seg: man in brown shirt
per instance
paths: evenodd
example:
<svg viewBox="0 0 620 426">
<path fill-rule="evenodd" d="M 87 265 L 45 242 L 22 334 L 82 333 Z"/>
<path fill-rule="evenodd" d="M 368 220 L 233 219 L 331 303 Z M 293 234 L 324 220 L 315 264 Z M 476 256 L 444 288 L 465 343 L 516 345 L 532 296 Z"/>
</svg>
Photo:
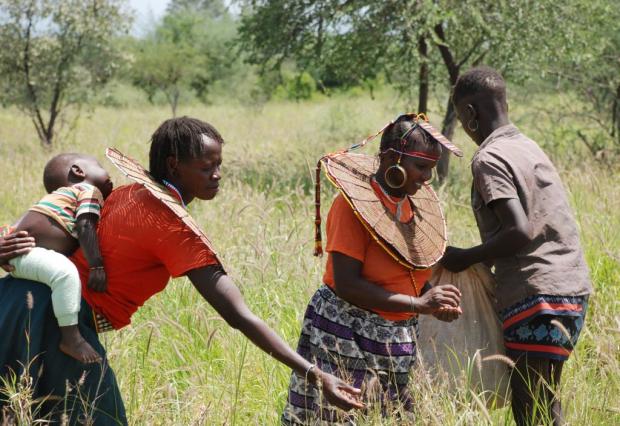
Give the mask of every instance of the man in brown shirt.
<svg viewBox="0 0 620 426">
<path fill-rule="evenodd" d="M 486 138 L 473 157 L 472 164 L 473 183 L 472 188 L 472 206 L 483 243 L 489 240 L 500 230 L 502 225 L 490 206 L 495 200 L 514 199 L 519 201 L 529 223 L 529 242 L 512 256 L 495 258 L 494 263 L 497 282 L 497 295 L 498 307 L 503 310 L 528 297 L 541 294 L 567 296 L 588 295 L 591 291 L 589 273 L 580 244 L 577 228 L 563 185 L 557 172 L 547 156 L 536 143 L 525 136 L 512 123 L 497 129 Z"/>
<path fill-rule="evenodd" d="M 468 249 L 448 248 L 442 262 L 444 268 L 457 272 L 479 262 L 493 263 L 497 280 L 496 295 L 503 323 L 504 341 L 507 353 L 515 362 L 516 368 L 511 377 L 513 415 L 518 425 L 548 423 L 563 424 L 560 402 L 554 389 L 559 385 L 563 363 L 571 353 L 583 324 L 588 296 L 592 290 L 588 269 L 581 248 L 576 224 L 560 177 L 549 159 L 535 142 L 525 136 L 509 121 L 505 82 L 498 72 L 488 67 L 479 67 L 462 74 L 454 88 L 453 100 L 459 119 L 468 135 L 479 147 L 472 161 L 472 205 L 483 244 Z"/>
</svg>

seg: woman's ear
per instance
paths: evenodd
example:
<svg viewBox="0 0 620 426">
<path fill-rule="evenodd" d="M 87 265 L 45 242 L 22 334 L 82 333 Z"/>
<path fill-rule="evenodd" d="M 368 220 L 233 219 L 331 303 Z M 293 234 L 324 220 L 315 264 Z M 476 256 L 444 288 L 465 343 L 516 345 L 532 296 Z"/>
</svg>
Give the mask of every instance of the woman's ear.
<svg viewBox="0 0 620 426">
<path fill-rule="evenodd" d="M 396 163 L 398 160 L 398 154 L 392 150 L 390 149 L 379 153 L 379 157 L 380 163 L 387 165 L 391 165 Z"/>
<path fill-rule="evenodd" d="M 173 177 L 177 175 L 178 162 L 177 158 L 173 156 L 169 156 L 166 160 L 167 172 L 168 177 Z"/>
</svg>

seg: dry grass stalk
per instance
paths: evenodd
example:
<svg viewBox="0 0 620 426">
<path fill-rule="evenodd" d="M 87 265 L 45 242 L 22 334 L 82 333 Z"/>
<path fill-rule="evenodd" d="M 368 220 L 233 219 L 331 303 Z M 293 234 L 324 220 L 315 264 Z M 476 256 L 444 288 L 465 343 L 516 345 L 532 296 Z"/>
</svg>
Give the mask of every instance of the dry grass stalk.
<svg viewBox="0 0 620 426">
<path fill-rule="evenodd" d="M 556 319 L 554 319 L 550 321 L 550 323 L 559 329 L 566 338 L 567 338 L 568 342 L 572 344 L 572 337 L 568 330 L 566 328 L 561 322 Z"/>
<path fill-rule="evenodd" d="M 508 357 L 504 355 L 500 354 L 493 354 L 495 355 L 490 355 L 482 359 L 483 362 L 497 361 L 505 363 L 505 364 L 511 368 L 515 368 L 516 365 L 514 361 Z"/>
<path fill-rule="evenodd" d="M 34 305 L 34 300 L 31 291 L 28 291 L 26 297 L 26 303 L 28 310 L 32 310 Z"/>
<path fill-rule="evenodd" d="M 473 390 L 470 390 L 470 393 L 479 409 L 483 414 L 485 418 L 489 424 L 493 424 L 493 422 L 484 402 L 479 398 Z"/>
<path fill-rule="evenodd" d="M 475 353 L 473 358 L 476 366 L 476 368 L 479 374 L 482 372 L 482 361 L 481 352 L 479 348 Z"/>
</svg>

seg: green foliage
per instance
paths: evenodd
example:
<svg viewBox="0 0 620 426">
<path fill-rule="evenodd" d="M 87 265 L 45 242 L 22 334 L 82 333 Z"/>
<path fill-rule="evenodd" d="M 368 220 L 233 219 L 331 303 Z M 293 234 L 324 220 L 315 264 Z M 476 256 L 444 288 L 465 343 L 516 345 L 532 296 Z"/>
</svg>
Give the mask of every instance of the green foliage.
<svg viewBox="0 0 620 426">
<path fill-rule="evenodd" d="M 160 91 L 164 94 L 172 110 L 172 114 L 176 116 L 176 110 L 182 91 L 187 88 L 194 82 L 203 82 L 209 79 L 206 56 L 201 54 L 199 46 L 195 43 L 198 24 L 202 22 L 202 18 L 186 13 L 178 13 L 173 15 L 167 15 L 151 36 L 139 42 L 133 69 L 133 83 L 145 91 L 150 101 L 152 101 L 156 93 Z"/>
<path fill-rule="evenodd" d="M 565 46 L 573 46 L 573 48 L 560 51 L 543 69 L 549 76 L 557 81 L 558 87 L 577 94 L 584 102 L 586 109 L 576 109 L 573 103 L 564 104 L 563 108 L 566 114 L 581 122 L 594 124 L 597 129 L 579 130 L 577 134 L 593 154 L 605 156 L 605 149 L 611 149 L 617 155 L 620 151 L 620 8 L 617 3 L 601 0 L 596 0 L 580 4 L 572 9 L 568 9 L 565 14 L 566 18 L 579 22 L 569 31 L 563 31 L 560 36 Z"/>
<path fill-rule="evenodd" d="M 287 73 L 282 76 L 282 83 L 276 87 L 273 95 L 274 99 L 303 100 L 309 100 L 316 91 L 316 82 L 308 72 L 303 72 L 295 74 Z"/>
<path fill-rule="evenodd" d="M 175 116 L 179 100 L 183 94 L 192 93 L 203 101 L 207 99 L 209 90 L 214 82 L 228 77 L 231 68 L 236 59 L 230 52 L 231 47 L 230 42 L 235 36 L 235 24 L 230 15 L 218 7 L 216 2 L 188 1 L 175 1 L 169 6 L 169 10 L 155 30 L 144 39 L 137 42 L 135 63 L 133 67 L 132 80 L 134 84 L 144 90 L 151 102 L 159 91 L 164 94 Z"/>
<path fill-rule="evenodd" d="M 304 69 L 310 69 L 328 86 L 333 82 L 344 84 L 359 84 L 383 71 L 391 82 L 404 91 L 418 80 L 419 67 L 424 63 L 430 65 L 430 81 L 449 87 L 462 68 L 485 61 L 505 71 L 522 70 L 523 65 L 532 63 L 531 53 L 539 44 L 537 40 L 549 35 L 558 19 L 557 7 L 553 1 L 505 1 L 486 3 L 470 0 L 463 1 L 449 0 L 344 2 L 339 0 L 324 0 L 309 2 L 286 0 L 252 1 L 242 18 L 240 33 L 241 42 L 249 51 L 249 61 L 261 64 L 280 63 L 291 57 Z M 425 54 L 419 51 L 421 40 L 431 45 Z M 553 45 L 547 41 L 545 50 L 553 49 Z"/>
<path fill-rule="evenodd" d="M 554 0 L 534 0 L 483 2 L 475 0 L 415 0 L 359 1 L 325 0 L 311 1 L 281 0 L 257 0 L 247 2 L 239 31 L 241 43 L 249 53 L 248 60 L 266 67 L 278 67 L 287 59 L 294 60 L 301 69 L 311 71 L 322 88 L 330 84 L 361 85 L 383 74 L 405 100 L 408 109 L 428 113 L 430 93 L 444 97 L 444 106 L 438 112 L 443 115 L 441 130 L 446 137 L 452 138 L 456 124 L 456 115 L 448 94 L 461 72 L 473 65 L 485 63 L 495 66 L 514 79 L 539 74 L 539 64 L 548 60 L 548 53 L 555 51 L 558 39 L 555 35 L 556 27 L 573 25 L 562 13 L 567 6 L 558 6 Z M 448 175 L 449 154 L 442 157 L 438 167 L 438 177 L 442 180 Z M 413 100 L 417 94 L 417 108 Z"/>
<path fill-rule="evenodd" d="M 320 87 L 363 85 L 382 73 L 412 110 L 443 114 L 441 132 L 451 139 L 456 125 L 456 116 L 448 95 L 461 72 L 472 66 L 485 63 L 499 69 L 508 79 L 518 82 L 541 76 L 549 66 L 561 65 L 557 72 L 571 74 L 578 68 L 565 61 L 576 53 L 584 65 L 578 72 L 584 75 L 593 70 L 596 83 L 602 90 L 585 89 L 584 95 L 594 98 L 595 111 L 601 103 L 609 106 L 607 116 L 620 117 L 618 74 L 618 8 L 615 1 L 599 0 L 584 7 L 581 1 L 532 0 L 483 2 L 476 0 L 417 0 L 355 1 L 329 0 L 307 1 L 285 0 L 256 0 L 246 2 L 239 33 L 241 42 L 248 54 L 248 60 L 267 68 L 278 67 L 287 60 L 293 60 L 300 68 L 311 73 Z M 429 98 L 443 96 L 443 107 L 435 111 L 428 110 Z M 440 178 L 447 175 L 447 156 L 438 167 Z M 612 119 L 614 134 L 619 138 L 618 119 Z M 573 43 L 578 38 L 584 42 Z"/>
<path fill-rule="evenodd" d="M 118 66 L 120 56 L 111 39 L 127 30 L 129 18 L 122 10 L 120 0 L 0 0 L 0 44 L 4 47 L 0 51 L 1 98 L 3 105 L 15 105 L 30 116 L 42 143 L 50 145 L 54 138 L 56 126 L 67 106 L 82 104 L 111 78 Z"/>
<path fill-rule="evenodd" d="M 174 13 L 186 11 L 189 11 L 201 13 L 205 13 L 213 18 L 220 18 L 228 16 L 227 8 L 222 0 L 171 0 L 166 10 L 170 13 Z"/>
</svg>

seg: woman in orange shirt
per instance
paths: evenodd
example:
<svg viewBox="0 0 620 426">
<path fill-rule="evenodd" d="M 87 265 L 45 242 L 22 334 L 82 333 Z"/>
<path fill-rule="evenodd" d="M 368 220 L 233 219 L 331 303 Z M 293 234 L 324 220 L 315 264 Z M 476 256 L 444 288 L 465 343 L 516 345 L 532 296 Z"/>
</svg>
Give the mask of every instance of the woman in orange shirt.
<svg viewBox="0 0 620 426">
<path fill-rule="evenodd" d="M 363 406 L 355 399 L 358 391 L 332 375 L 325 373 L 291 349 L 276 333 L 250 311 L 236 285 L 226 273 L 206 236 L 201 232 L 186 210 L 186 205 L 195 200 L 212 200 L 218 194 L 221 171 L 223 138 L 212 125 L 196 119 L 181 117 L 165 121 L 154 133 L 151 141 L 149 173 L 136 163 L 114 150 L 108 150 L 108 157 L 123 171 L 138 182 L 115 189 L 107 199 L 99 223 L 97 234 L 107 276 L 106 292 L 96 292 L 86 286 L 89 273 L 88 261 L 80 248 L 71 258 L 80 273 L 82 284 L 82 304 L 79 320 L 80 332 L 101 357 L 102 363 L 84 365 L 58 350 L 59 333 L 50 305 L 50 289 L 44 284 L 8 277 L 0 278 L 0 379 L 9 381 L 11 377 L 21 377 L 24 370 L 35 379 L 32 385 L 32 398 L 41 402 L 33 414 L 39 419 L 58 422 L 67 415 L 69 425 L 81 421 L 97 425 L 125 425 L 128 421 L 113 370 L 109 365 L 98 333 L 127 326 L 135 312 L 155 294 L 165 289 L 171 277 L 187 276 L 200 295 L 233 327 L 239 330 L 261 349 L 323 388 L 330 401 L 346 410 Z M 25 231 L 0 238 L 0 266 L 13 257 L 27 252 L 34 242 Z M 10 413 L 10 401 L 0 394 L 0 412 Z"/>
<path fill-rule="evenodd" d="M 363 141 L 361 146 L 382 132 L 378 169 L 374 157 L 347 152 L 328 155 L 321 160 L 328 177 L 340 192 L 332 204 L 326 224 L 328 257 L 322 286 L 316 291 L 307 308 L 297 349 L 302 356 L 322 369 L 344 378 L 359 387 L 372 377 L 378 377 L 382 391 L 381 401 L 399 404 L 407 411 L 412 408 L 407 386 L 410 370 L 416 359 L 417 314 L 434 314 L 441 319 L 449 321 L 459 316 L 460 293 L 453 285 L 430 287 L 427 282 L 430 275 L 430 267 L 439 260 L 445 248 L 445 225 L 438 201 L 433 191 L 427 184 L 444 146 L 459 155 L 460 151 L 430 126 L 422 116 L 402 115 L 379 132 Z M 283 424 L 305 424 L 319 418 L 326 421 L 342 420 L 337 411 L 320 400 L 318 390 L 301 375 L 292 373 L 287 403 L 282 416 Z M 320 218 L 317 207 L 317 248 L 320 253 Z M 390 407 L 382 403 L 383 414 L 387 413 Z"/>
</svg>

